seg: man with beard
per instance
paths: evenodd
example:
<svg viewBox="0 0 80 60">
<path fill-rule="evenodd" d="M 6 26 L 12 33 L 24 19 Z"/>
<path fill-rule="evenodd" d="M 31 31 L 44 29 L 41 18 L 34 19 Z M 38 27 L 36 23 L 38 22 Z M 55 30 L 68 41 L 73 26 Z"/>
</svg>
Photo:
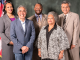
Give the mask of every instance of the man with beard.
<svg viewBox="0 0 80 60">
<path fill-rule="evenodd" d="M 36 34 L 36 38 L 34 43 L 34 47 L 33 50 L 34 48 L 33 52 L 33 56 L 32 60 L 41 60 L 39 56 L 38 55 L 37 42 L 37 38 L 41 28 L 46 25 L 47 25 L 47 15 L 42 13 L 43 8 L 41 3 L 36 3 L 34 7 L 35 14 L 32 16 L 28 18 L 28 19 L 33 21 L 35 29 Z"/>
</svg>

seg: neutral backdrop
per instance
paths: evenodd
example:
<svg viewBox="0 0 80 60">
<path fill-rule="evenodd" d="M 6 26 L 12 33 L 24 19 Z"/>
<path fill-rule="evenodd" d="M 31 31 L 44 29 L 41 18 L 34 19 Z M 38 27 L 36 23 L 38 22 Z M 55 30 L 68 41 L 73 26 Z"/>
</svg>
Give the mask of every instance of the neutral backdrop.
<svg viewBox="0 0 80 60">
<path fill-rule="evenodd" d="M 62 1 L 65 1 L 63 0 L 8 0 L 6 1 L 11 1 L 13 3 L 15 10 L 16 11 L 17 11 L 17 7 L 20 5 L 24 5 L 27 9 L 28 13 L 27 12 L 27 17 L 28 17 L 34 14 L 35 13 L 34 10 L 34 6 L 36 2 L 37 4 L 37 2 L 42 4 L 43 6 L 43 13 L 47 14 L 49 11 L 54 11 L 58 13 L 59 14 L 63 13 L 62 12 L 60 7 L 62 6 L 60 6 Z M 80 0 L 66 0 L 69 1 L 71 4 L 71 11 L 79 14 L 80 17 Z"/>
</svg>

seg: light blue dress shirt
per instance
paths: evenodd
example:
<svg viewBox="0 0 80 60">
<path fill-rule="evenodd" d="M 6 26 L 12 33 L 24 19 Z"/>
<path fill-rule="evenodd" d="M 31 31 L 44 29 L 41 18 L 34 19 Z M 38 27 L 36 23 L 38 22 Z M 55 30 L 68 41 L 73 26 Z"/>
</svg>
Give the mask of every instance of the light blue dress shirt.
<svg viewBox="0 0 80 60">
<path fill-rule="evenodd" d="M 40 16 L 40 20 L 42 20 L 42 14 L 39 15 L 39 17 L 38 16 L 36 13 L 35 16 L 37 21 L 37 23 Z"/>
</svg>

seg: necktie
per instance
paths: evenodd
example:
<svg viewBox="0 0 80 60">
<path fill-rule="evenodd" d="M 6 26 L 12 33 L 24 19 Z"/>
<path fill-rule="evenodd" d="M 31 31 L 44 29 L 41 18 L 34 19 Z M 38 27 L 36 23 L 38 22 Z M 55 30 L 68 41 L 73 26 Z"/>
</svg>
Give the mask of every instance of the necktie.
<svg viewBox="0 0 80 60">
<path fill-rule="evenodd" d="M 66 15 L 64 16 L 63 25 L 65 25 L 66 21 Z"/>
<path fill-rule="evenodd" d="M 66 21 L 66 15 L 64 16 L 63 25 L 63 31 L 65 29 Z"/>
<path fill-rule="evenodd" d="M 38 16 L 38 23 L 39 27 L 41 27 L 41 23 L 40 16 Z"/>
</svg>

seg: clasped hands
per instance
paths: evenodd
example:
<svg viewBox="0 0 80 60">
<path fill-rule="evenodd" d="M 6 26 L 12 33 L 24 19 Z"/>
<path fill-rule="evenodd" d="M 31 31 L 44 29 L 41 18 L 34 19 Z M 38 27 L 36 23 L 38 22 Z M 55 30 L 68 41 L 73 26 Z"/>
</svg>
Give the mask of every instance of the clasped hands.
<svg viewBox="0 0 80 60">
<path fill-rule="evenodd" d="M 25 46 L 24 46 L 20 49 L 22 50 L 22 54 L 26 53 L 27 51 L 28 53 L 29 47 Z"/>
</svg>

